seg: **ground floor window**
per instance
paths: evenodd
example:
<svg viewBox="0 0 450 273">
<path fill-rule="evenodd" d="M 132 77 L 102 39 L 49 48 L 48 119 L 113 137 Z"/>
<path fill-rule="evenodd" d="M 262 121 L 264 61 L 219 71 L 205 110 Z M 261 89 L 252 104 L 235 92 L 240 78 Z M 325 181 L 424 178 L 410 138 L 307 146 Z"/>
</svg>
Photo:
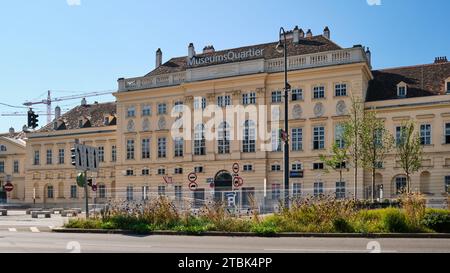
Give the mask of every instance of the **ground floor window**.
<svg viewBox="0 0 450 273">
<path fill-rule="evenodd" d="M 194 204 L 193 204 L 195 208 L 199 208 L 203 206 L 204 205 L 205 197 L 205 190 L 203 189 L 198 189 L 193 192 L 193 194 Z"/>
<path fill-rule="evenodd" d="M 405 192 L 407 185 L 407 180 L 405 176 L 400 176 L 396 178 L 395 182 L 396 194 L 401 194 Z"/>
<path fill-rule="evenodd" d="M 77 198 L 77 185 L 71 185 L 70 190 L 70 198 L 75 199 Z"/>
<path fill-rule="evenodd" d="M 143 201 L 148 200 L 149 192 L 150 189 L 149 186 L 142 186 L 142 194 L 141 198 Z"/>
<path fill-rule="evenodd" d="M 279 184 L 272 184 L 272 200 L 280 200 L 281 196 L 281 185 Z"/>
<path fill-rule="evenodd" d="M 164 186 L 158 186 L 158 195 L 161 196 L 165 196 L 166 194 L 166 187 Z"/>
<path fill-rule="evenodd" d="M 445 191 L 446 193 L 450 193 L 450 176 L 446 176 L 445 179 Z"/>
<path fill-rule="evenodd" d="M 52 199 L 54 198 L 54 190 L 53 186 L 49 185 L 48 187 L 47 185 L 47 198 Z"/>
<path fill-rule="evenodd" d="M 341 181 L 342 182 L 336 182 L 336 198 L 339 199 L 344 199 L 346 196 L 346 183 Z"/>
<path fill-rule="evenodd" d="M 126 197 L 127 201 L 133 201 L 134 195 L 133 197 L 134 193 L 134 190 L 132 186 L 128 186 L 126 190 Z"/>
<path fill-rule="evenodd" d="M 100 184 L 102 185 L 99 185 L 98 190 L 98 197 L 103 199 L 106 198 L 106 186 L 104 184 Z"/>
<path fill-rule="evenodd" d="M 242 191 L 242 206 L 245 207 L 250 207 L 254 205 L 255 188 L 251 187 L 253 188 L 243 188 Z"/>
<path fill-rule="evenodd" d="M 181 201 L 183 196 L 182 191 L 182 186 L 178 185 L 177 184 L 174 188 L 175 192 L 175 199 L 178 203 L 179 202 Z"/>
<path fill-rule="evenodd" d="M 315 197 L 319 197 L 319 196 L 323 195 L 324 191 L 323 186 L 324 188 L 323 182 L 315 182 L 314 185 L 314 195 Z"/>
<path fill-rule="evenodd" d="M 300 198 L 302 194 L 302 187 L 301 183 L 294 183 L 293 186 L 293 197 L 296 198 Z"/>
</svg>

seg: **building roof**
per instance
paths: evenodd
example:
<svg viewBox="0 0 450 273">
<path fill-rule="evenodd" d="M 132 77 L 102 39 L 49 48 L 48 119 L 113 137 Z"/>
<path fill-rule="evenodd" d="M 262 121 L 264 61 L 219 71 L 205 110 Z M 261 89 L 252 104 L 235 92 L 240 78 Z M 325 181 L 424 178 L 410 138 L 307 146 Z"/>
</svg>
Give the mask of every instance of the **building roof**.
<svg viewBox="0 0 450 273">
<path fill-rule="evenodd" d="M 41 128 L 38 132 L 48 132 L 64 130 L 70 130 L 88 128 L 93 127 L 98 128 L 103 127 L 112 126 L 117 124 L 117 111 L 115 102 L 110 102 L 106 103 L 97 103 L 84 105 L 80 105 L 70 110 L 64 114 L 57 120 Z M 108 123 L 105 123 L 105 117 L 111 117 Z M 80 120 L 82 120 L 82 125 L 80 128 Z M 55 122 L 57 122 L 57 126 L 55 128 Z"/>
<path fill-rule="evenodd" d="M 370 81 L 366 101 L 378 101 L 383 100 L 398 99 L 397 92 L 397 85 L 402 82 L 406 83 L 407 87 L 407 98 L 428 96 L 437 95 L 442 95 L 446 94 L 445 80 L 450 77 L 450 62 L 439 62 L 437 63 L 403 67 L 379 70 L 372 71 L 373 73 L 374 79 Z"/>
<path fill-rule="evenodd" d="M 293 56 L 309 54 L 329 51 L 342 49 L 342 48 L 330 40 L 321 35 L 317 35 L 317 36 L 301 38 L 298 44 L 294 43 L 292 38 L 287 39 L 288 49 L 288 55 Z M 250 49 L 264 49 L 263 54 L 263 59 L 271 59 L 283 57 L 283 53 L 278 53 L 275 49 L 278 42 L 269 43 L 224 50 L 201 54 L 196 54 L 196 57 L 202 57 L 220 55 L 232 51 L 237 53 L 244 52 Z M 187 56 L 173 58 L 144 76 L 152 76 L 185 71 L 187 68 Z M 207 66 L 209 65 L 198 65 L 191 67 Z M 255 57 L 252 59 L 258 59 L 262 57 Z M 227 62 L 233 62 L 232 60 Z M 251 60 L 252 58 L 246 59 Z"/>
</svg>

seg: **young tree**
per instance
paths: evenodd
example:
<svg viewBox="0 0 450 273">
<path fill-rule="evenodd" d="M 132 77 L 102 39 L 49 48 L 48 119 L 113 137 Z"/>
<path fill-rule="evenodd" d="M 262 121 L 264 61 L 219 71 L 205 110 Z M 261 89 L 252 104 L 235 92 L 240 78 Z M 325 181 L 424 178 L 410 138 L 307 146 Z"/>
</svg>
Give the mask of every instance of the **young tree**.
<svg viewBox="0 0 450 273">
<path fill-rule="evenodd" d="M 339 144 L 335 142 L 332 147 L 330 156 L 320 155 L 320 159 L 327 167 L 327 172 L 329 168 L 335 171 L 339 172 L 339 182 L 343 182 L 343 171 L 346 170 L 346 165 L 349 158 L 347 146 L 346 146 L 344 142 L 344 145 L 339 145 Z"/>
<path fill-rule="evenodd" d="M 373 110 L 365 114 L 362 127 L 361 147 L 362 149 L 362 161 L 364 168 L 371 171 L 371 182 L 372 188 L 371 201 L 374 202 L 376 197 L 375 185 L 375 177 L 379 162 L 383 162 L 388 153 L 391 151 L 394 141 L 392 135 L 385 129 L 384 122 L 376 117 L 376 114 Z"/>
<path fill-rule="evenodd" d="M 418 171 L 421 167 L 422 161 L 423 147 L 422 147 L 419 134 L 415 132 L 415 126 L 413 122 L 409 121 L 410 122 L 405 122 L 402 126 L 401 132 L 396 144 L 397 156 L 401 166 L 405 174 L 407 182 L 407 193 L 411 193 L 411 175 Z"/>
<path fill-rule="evenodd" d="M 358 182 L 358 169 L 361 162 L 361 157 L 362 149 L 360 143 L 361 143 L 362 127 L 364 116 L 364 105 L 362 100 L 358 98 L 352 97 L 351 102 L 352 105 L 349 113 L 350 117 L 344 124 L 344 132 L 343 137 L 347 147 L 348 147 L 349 162 L 353 166 L 354 170 L 354 195 L 355 201 L 357 198 L 358 189 L 357 191 Z"/>
</svg>

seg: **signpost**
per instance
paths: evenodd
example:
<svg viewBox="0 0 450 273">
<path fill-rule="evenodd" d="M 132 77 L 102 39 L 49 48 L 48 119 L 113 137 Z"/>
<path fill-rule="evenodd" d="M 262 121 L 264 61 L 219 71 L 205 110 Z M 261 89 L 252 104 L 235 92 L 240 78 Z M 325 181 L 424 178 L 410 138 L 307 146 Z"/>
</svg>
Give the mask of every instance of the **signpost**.
<svg viewBox="0 0 450 273">
<path fill-rule="evenodd" d="M 6 192 L 10 192 L 13 191 L 14 187 L 13 184 L 12 184 L 9 182 L 4 185 L 4 189 Z"/>
<path fill-rule="evenodd" d="M 189 174 L 188 177 L 189 182 L 194 183 L 192 182 L 196 182 L 198 178 L 196 173 L 193 172 Z"/>
<path fill-rule="evenodd" d="M 240 169 L 240 167 L 238 163 L 234 163 L 232 169 L 235 174 L 238 174 Z"/>
<path fill-rule="evenodd" d="M 196 191 L 198 187 L 198 184 L 195 182 L 191 182 L 189 185 L 189 189 L 192 191 Z"/>
</svg>

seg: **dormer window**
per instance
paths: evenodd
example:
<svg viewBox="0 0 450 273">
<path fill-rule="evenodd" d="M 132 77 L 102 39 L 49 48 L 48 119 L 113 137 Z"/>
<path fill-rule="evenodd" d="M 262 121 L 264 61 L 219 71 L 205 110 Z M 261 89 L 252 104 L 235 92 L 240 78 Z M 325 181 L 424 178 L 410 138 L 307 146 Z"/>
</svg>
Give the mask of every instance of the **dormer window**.
<svg viewBox="0 0 450 273">
<path fill-rule="evenodd" d="M 407 95 L 407 87 L 406 83 L 402 82 L 397 85 L 397 96 L 400 98 L 405 98 Z"/>
<path fill-rule="evenodd" d="M 110 118 L 108 116 L 106 117 L 104 117 L 104 122 L 103 122 L 105 126 L 108 126 L 110 121 L 109 122 Z"/>
<path fill-rule="evenodd" d="M 84 121 L 85 120 L 81 119 L 79 121 L 79 128 L 83 128 L 84 126 Z"/>
<path fill-rule="evenodd" d="M 7 147 L 5 145 L 1 145 L 0 147 L 0 151 L 2 152 L 6 152 L 7 151 Z"/>
<path fill-rule="evenodd" d="M 58 129 L 58 122 L 54 122 L 53 126 L 54 125 L 53 127 L 55 131 L 56 130 Z"/>
</svg>

